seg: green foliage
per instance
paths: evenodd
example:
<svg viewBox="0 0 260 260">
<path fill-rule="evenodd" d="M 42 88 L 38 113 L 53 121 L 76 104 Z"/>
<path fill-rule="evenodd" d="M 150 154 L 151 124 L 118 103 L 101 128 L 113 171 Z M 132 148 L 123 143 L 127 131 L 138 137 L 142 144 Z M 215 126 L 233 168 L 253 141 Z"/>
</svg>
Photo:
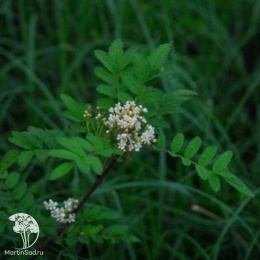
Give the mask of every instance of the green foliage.
<svg viewBox="0 0 260 260">
<path fill-rule="evenodd" d="M 229 172 L 228 167 L 233 155 L 232 151 L 227 151 L 223 153 L 216 158 L 215 157 L 218 149 L 214 146 L 210 146 L 205 149 L 201 154 L 198 153 L 202 144 L 202 141 L 200 137 L 196 137 L 191 140 L 185 148 L 183 153 L 181 153 L 185 139 L 183 134 L 179 132 L 173 139 L 171 145 L 171 150 L 167 151 L 171 156 L 180 158 L 184 166 L 188 166 L 193 165 L 195 168 L 199 176 L 203 180 L 208 180 L 210 187 L 215 191 L 220 190 L 220 176 L 229 184 L 242 193 L 248 196 L 254 196 L 251 190 L 240 180 L 233 174 Z M 194 156 L 198 157 L 198 160 L 192 159 Z"/>
<path fill-rule="evenodd" d="M 89 207 L 85 208 L 83 212 L 78 215 L 79 221 L 82 223 L 83 227 L 82 229 L 75 227 L 72 228 L 68 238 L 70 242 L 70 240 L 76 239 L 80 242 L 84 244 L 89 244 L 91 240 L 97 243 L 104 243 L 105 239 L 113 243 L 123 241 L 130 243 L 140 242 L 138 238 L 133 235 L 129 233 L 129 228 L 127 225 L 119 223 L 118 222 L 121 216 L 117 213 L 113 211 L 109 210 L 103 209 L 97 206 L 94 207 Z"/>
<path fill-rule="evenodd" d="M 2 158 L 0 162 L 0 176 L 4 176 L 4 175 L 8 168 L 12 166 L 12 165 L 16 163 L 17 159 L 17 157 L 20 153 L 20 151 L 16 150 L 11 150 L 5 154 Z"/>
<path fill-rule="evenodd" d="M 171 44 L 165 44 L 161 45 L 149 55 L 143 55 L 134 50 L 130 49 L 124 52 L 123 44 L 120 40 L 116 40 L 109 49 L 108 53 L 100 50 L 95 51 L 95 55 L 104 67 L 100 67 L 95 70 L 96 75 L 105 83 L 98 85 L 97 90 L 101 95 L 106 96 L 98 99 L 98 105 L 102 108 L 107 109 L 117 102 L 119 101 L 124 103 L 129 100 L 134 100 L 137 102 L 146 106 L 150 112 L 148 114 L 150 118 L 149 122 L 156 122 L 153 126 L 168 127 L 170 126 L 159 116 L 172 113 L 179 112 L 178 109 L 182 102 L 189 100 L 196 92 L 189 90 L 177 90 L 172 93 L 165 93 L 157 88 L 150 87 L 153 79 L 164 76 L 164 74 L 161 70 L 169 55 L 171 48 Z"/>
<path fill-rule="evenodd" d="M 61 98 L 65 105 L 67 109 L 64 113 L 65 116 L 69 119 L 77 123 L 80 123 L 85 120 L 84 119 L 83 117 L 84 107 L 82 106 L 71 97 L 67 95 L 63 94 L 61 94 Z"/>
<path fill-rule="evenodd" d="M 171 143 L 171 150 L 173 154 L 174 157 L 174 153 L 176 153 L 180 151 L 184 143 L 184 141 L 185 139 L 183 134 L 181 133 L 180 133 L 176 135 L 173 139 Z"/>
<path fill-rule="evenodd" d="M 20 179 L 20 177 L 19 173 L 15 172 L 11 172 L 6 179 L 5 184 L 7 189 L 11 189 L 14 188 Z"/>
<path fill-rule="evenodd" d="M 50 180 L 55 180 L 62 177 L 68 173 L 69 172 L 70 172 L 73 166 L 73 164 L 71 163 L 63 163 L 61 164 L 54 169 L 51 173 Z"/>
<path fill-rule="evenodd" d="M 147 59 L 149 64 L 152 71 L 156 71 L 160 69 L 166 61 L 170 52 L 171 48 L 171 44 L 164 44 L 162 45 L 161 45 L 154 51 L 149 55 Z"/>
</svg>

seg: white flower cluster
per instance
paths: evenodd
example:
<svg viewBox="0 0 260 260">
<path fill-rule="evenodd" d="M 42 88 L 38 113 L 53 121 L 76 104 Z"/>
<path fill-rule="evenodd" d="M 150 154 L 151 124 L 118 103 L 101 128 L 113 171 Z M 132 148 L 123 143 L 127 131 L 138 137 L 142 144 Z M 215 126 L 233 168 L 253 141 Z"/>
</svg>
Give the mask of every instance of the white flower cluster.
<svg viewBox="0 0 260 260">
<path fill-rule="evenodd" d="M 76 217 L 75 213 L 70 213 L 77 207 L 78 203 L 78 200 L 71 198 L 69 198 L 69 199 L 63 202 L 64 206 L 65 207 L 57 207 L 58 203 L 50 199 L 49 200 L 48 202 L 44 201 L 44 203 L 43 203 L 46 209 L 51 211 L 51 216 L 55 218 L 56 218 L 57 221 L 63 223 L 70 223 L 75 222 L 75 217 Z"/>
<path fill-rule="evenodd" d="M 151 125 L 147 124 L 147 120 L 142 116 L 142 113 L 148 113 L 147 109 L 140 105 L 136 105 L 135 101 L 128 101 L 123 105 L 119 102 L 113 107 L 109 109 L 109 115 L 107 120 L 103 120 L 105 124 L 108 129 L 107 131 L 108 133 L 114 129 L 117 134 L 116 138 L 118 143 L 118 148 L 124 151 L 139 151 L 143 145 L 150 145 L 156 142 L 155 134 L 154 129 Z"/>
</svg>

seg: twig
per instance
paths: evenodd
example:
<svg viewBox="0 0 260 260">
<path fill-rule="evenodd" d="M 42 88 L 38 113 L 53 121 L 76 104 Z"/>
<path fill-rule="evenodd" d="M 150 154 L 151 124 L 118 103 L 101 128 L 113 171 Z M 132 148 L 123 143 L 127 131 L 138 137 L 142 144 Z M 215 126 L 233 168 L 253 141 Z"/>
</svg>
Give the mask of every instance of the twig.
<svg viewBox="0 0 260 260">
<path fill-rule="evenodd" d="M 86 202 L 88 201 L 93 193 L 103 180 L 108 174 L 110 170 L 116 163 L 118 157 L 116 155 L 106 166 L 103 171 L 101 175 L 97 175 L 95 181 L 91 187 L 80 201 L 76 209 L 74 209 L 73 213 L 78 213 Z M 66 233 L 66 229 L 68 225 L 67 223 L 63 223 L 59 228 L 56 235 L 54 236 L 50 239 L 44 244 L 43 245 L 39 245 L 36 250 L 39 251 L 45 251 L 55 242 L 58 237 Z M 38 255 L 34 255 L 31 259 L 35 259 Z"/>
</svg>

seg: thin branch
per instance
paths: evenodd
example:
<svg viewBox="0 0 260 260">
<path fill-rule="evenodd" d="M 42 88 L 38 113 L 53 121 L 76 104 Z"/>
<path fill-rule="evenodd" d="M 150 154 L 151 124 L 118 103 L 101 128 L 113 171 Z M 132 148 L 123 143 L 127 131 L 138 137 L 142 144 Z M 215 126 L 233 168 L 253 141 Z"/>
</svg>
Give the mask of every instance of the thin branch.
<svg viewBox="0 0 260 260">
<path fill-rule="evenodd" d="M 116 163 L 118 157 L 116 155 L 106 166 L 103 171 L 102 174 L 96 176 L 96 177 L 95 181 L 91 187 L 80 201 L 76 209 L 74 209 L 73 213 L 78 213 L 86 202 L 88 201 L 93 193 L 103 180 L 108 174 L 110 170 Z M 59 228 L 56 235 L 54 236 L 50 239 L 44 244 L 43 245 L 39 245 L 36 249 L 38 251 L 44 251 L 50 247 L 55 242 L 58 237 L 66 233 L 66 229 L 68 225 L 67 223 L 63 223 Z M 36 255 L 31 258 L 32 259 L 34 259 L 38 256 Z"/>
</svg>

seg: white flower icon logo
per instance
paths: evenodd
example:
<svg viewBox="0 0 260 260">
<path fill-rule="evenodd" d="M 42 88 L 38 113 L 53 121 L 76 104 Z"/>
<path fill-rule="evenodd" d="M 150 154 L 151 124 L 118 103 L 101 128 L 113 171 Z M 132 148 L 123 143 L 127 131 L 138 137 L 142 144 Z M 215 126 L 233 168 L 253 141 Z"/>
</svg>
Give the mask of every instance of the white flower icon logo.
<svg viewBox="0 0 260 260">
<path fill-rule="evenodd" d="M 39 228 L 38 224 L 35 219 L 31 216 L 27 214 L 23 213 L 17 213 L 9 217 L 9 220 L 14 221 L 15 223 L 13 230 L 15 233 L 19 233 L 21 236 L 23 244 L 23 247 L 21 248 L 15 248 L 18 249 L 26 249 L 30 247 L 37 241 L 39 234 Z M 30 236 L 32 233 L 36 235 L 36 236 L 31 243 L 30 239 Z"/>
</svg>

